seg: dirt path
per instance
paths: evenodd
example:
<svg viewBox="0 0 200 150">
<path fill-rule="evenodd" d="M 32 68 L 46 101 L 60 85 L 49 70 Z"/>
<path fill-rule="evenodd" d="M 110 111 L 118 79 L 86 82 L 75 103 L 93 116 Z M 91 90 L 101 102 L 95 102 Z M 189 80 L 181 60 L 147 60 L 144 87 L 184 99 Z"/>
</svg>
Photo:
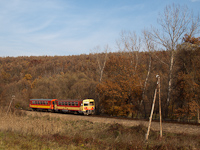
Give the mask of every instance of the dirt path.
<svg viewBox="0 0 200 150">
<path fill-rule="evenodd" d="M 27 115 L 32 115 L 32 116 L 36 115 L 43 116 L 50 115 L 50 117 L 58 117 L 65 120 L 87 120 L 92 122 L 111 123 L 118 123 L 127 126 L 132 126 L 143 125 L 147 127 L 148 127 L 148 121 L 129 120 L 122 119 L 108 118 L 94 117 L 90 116 L 86 116 L 67 114 L 52 113 L 46 112 L 40 112 L 26 111 Z M 172 123 L 162 123 L 164 133 L 165 132 L 178 133 L 190 134 L 199 135 L 200 137 L 200 124 L 199 126 L 195 125 L 180 124 Z M 151 126 L 151 130 L 159 131 L 159 122 L 152 122 Z"/>
</svg>

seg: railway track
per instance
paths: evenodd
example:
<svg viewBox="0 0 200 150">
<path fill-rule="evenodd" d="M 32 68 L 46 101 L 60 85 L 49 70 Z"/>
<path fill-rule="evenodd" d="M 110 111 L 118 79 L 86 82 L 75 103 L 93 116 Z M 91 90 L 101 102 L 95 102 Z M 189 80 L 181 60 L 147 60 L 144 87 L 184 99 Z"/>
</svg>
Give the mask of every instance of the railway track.
<svg viewBox="0 0 200 150">
<path fill-rule="evenodd" d="M 101 115 L 92 115 L 92 117 L 108 118 L 120 119 L 127 120 L 144 121 L 150 121 L 147 119 L 142 119 L 132 118 L 118 117 L 109 116 Z M 162 122 L 165 123 L 169 123 L 182 124 L 193 125 L 200 126 L 200 123 L 194 122 L 187 122 L 172 120 L 164 120 L 163 118 Z M 153 119 L 152 122 L 159 122 L 161 121 L 157 119 Z"/>
<path fill-rule="evenodd" d="M 148 127 L 148 120 L 141 120 L 129 118 L 116 117 L 104 116 L 93 115 L 89 116 L 79 115 L 69 114 L 59 113 L 41 112 L 33 111 L 21 110 L 27 113 L 27 115 L 35 115 L 44 116 L 42 117 L 49 115 L 52 117 L 57 117 L 64 120 L 74 120 L 72 121 L 79 120 L 85 120 L 90 121 L 94 123 L 96 122 L 101 123 L 106 123 L 113 124 L 117 123 L 126 126 L 135 126 L 142 125 Z M 177 122 L 163 121 L 162 124 L 163 128 L 163 132 L 167 132 L 185 134 L 200 135 L 200 124 L 193 124 Z M 160 127 L 159 125 L 159 121 L 155 120 L 151 122 L 151 130 L 158 131 L 159 131 Z"/>
<path fill-rule="evenodd" d="M 118 117 L 114 116 L 100 115 L 91 115 L 85 116 L 81 114 L 65 113 L 55 112 L 55 114 L 71 115 L 76 115 L 84 117 L 92 117 L 103 118 L 112 119 L 127 120 L 134 121 L 132 120 L 137 121 L 150 121 L 147 119 L 142 119 L 132 118 Z M 168 120 L 162 119 L 162 123 L 171 123 L 178 124 L 189 125 L 200 126 L 200 123 L 194 122 L 187 122 L 172 120 Z M 161 122 L 157 119 L 153 119 L 152 122 Z M 33 111 L 31 110 L 20 110 L 23 111 Z M 44 112 L 46 111 L 38 111 L 36 112 L 41 112 L 46 113 Z M 47 113 L 52 113 L 50 112 L 46 112 Z"/>
</svg>

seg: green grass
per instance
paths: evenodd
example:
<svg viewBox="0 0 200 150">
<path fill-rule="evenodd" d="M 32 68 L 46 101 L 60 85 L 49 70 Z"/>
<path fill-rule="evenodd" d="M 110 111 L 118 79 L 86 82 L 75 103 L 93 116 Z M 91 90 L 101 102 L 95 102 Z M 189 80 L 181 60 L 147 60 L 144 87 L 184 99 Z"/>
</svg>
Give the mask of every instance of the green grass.
<svg viewBox="0 0 200 150">
<path fill-rule="evenodd" d="M 146 127 L 142 125 L 127 127 L 116 123 L 112 124 L 100 123 L 95 123 L 88 121 L 84 120 L 72 121 L 68 120 L 64 120 L 60 118 L 53 118 L 48 115 L 46 116 L 29 116 L 25 114 L 16 113 L 15 115 L 11 114 L 7 116 L 3 115 L 0 116 L 0 150 L 22 150 L 51 150 L 80 149 L 92 149 L 90 150 L 97 149 L 112 149 L 116 150 L 127 149 L 162 150 L 174 150 L 178 149 L 182 150 L 193 149 L 200 149 L 200 136 L 194 135 L 177 134 L 173 133 L 168 133 L 164 132 L 162 140 L 159 137 L 159 132 L 150 131 L 149 139 L 146 143 L 145 139 L 145 135 L 147 131 Z"/>
</svg>

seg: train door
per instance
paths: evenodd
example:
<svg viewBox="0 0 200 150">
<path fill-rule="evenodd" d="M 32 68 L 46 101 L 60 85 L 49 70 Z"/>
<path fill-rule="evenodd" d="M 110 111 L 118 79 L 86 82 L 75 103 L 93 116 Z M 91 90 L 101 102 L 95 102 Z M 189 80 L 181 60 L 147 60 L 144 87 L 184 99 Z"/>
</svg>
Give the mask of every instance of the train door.
<svg viewBox="0 0 200 150">
<path fill-rule="evenodd" d="M 55 99 L 51 101 L 51 112 L 55 112 Z"/>
<path fill-rule="evenodd" d="M 55 101 L 53 101 L 52 104 L 53 104 L 53 108 L 51 109 L 55 110 Z"/>
</svg>

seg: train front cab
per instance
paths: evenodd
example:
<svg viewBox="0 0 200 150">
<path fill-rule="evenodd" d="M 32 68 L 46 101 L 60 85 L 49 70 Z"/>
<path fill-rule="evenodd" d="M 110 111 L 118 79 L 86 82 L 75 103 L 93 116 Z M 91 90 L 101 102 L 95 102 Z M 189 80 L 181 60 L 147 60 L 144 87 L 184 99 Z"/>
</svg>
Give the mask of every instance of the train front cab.
<svg viewBox="0 0 200 150">
<path fill-rule="evenodd" d="M 83 114 L 86 115 L 94 114 L 95 112 L 95 101 L 92 99 L 84 99 L 81 105 L 81 109 Z"/>
</svg>

